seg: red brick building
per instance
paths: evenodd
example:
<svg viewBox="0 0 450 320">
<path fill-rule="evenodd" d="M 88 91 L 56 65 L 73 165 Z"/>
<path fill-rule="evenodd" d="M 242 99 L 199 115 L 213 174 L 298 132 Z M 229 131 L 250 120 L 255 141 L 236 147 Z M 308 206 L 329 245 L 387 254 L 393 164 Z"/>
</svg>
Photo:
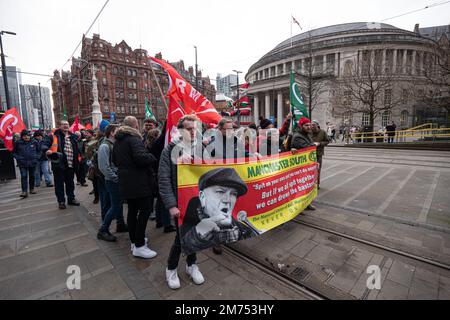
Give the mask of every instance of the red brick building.
<svg viewBox="0 0 450 320">
<path fill-rule="evenodd" d="M 56 123 L 62 118 L 65 105 L 69 122 L 72 123 L 78 114 L 81 123 L 91 123 L 91 118 L 93 98 L 92 93 L 92 84 L 93 66 L 95 66 L 98 83 L 99 101 L 104 119 L 111 119 L 111 113 L 115 114 L 116 122 L 119 122 L 130 114 L 143 121 L 145 117 L 145 101 L 147 97 L 153 113 L 157 119 L 163 121 L 167 115 L 164 103 L 152 73 L 151 66 L 147 58 L 147 51 L 143 49 L 132 49 L 124 40 L 114 46 L 94 34 L 92 40 L 83 36 L 81 57 L 72 59 L 71 71 L 55 71 L 52 80 L 54 111 Z M 203 78 L 200 72 L 198 73 L 199 91 L 214 104 L 216 92 L 215 88 L 211 83 L 209 77 Z M 184 63 L 182 60 L 176 63 L 171 63 L 185 79 L 195 86 L 195 77 L 191 66 L 187 71 L 184 67 Z M 165 96 L 168 88 L 168 79 L 167 74 L 155 65 L 154 70 Z M 162 59 L 162 55 L 157 53 L 156 58 Z"/>
</svg>

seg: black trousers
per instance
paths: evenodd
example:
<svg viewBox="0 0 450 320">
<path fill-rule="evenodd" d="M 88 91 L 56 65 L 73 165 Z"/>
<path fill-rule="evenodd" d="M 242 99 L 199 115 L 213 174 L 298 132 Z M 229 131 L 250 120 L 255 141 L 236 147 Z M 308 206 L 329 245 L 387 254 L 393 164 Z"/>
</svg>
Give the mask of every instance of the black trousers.
<svg viewBox="0 0 450 320">
<path fill-rule="evenodd" d="M 74 192 L 75 188 L 74 181 L 74 169 L 72 168 L 65 169 L 65 170 L 53 168 L 55 191 L 58 203 L 65 203 L 65 193 L 69 202 L 73 201 L 75 198 Z"/>
<path fill-rule="evenodd" d="M 169 270 L 173 270 L 177 269 L 182 250 L 181 249 L 181 244 L 179 234 L 178 226 L 177 225 L 177 230 L 175 240 L 173 244 L 169 255 L 168 262 L 168 268 Z M 196 263 L 196 254 L 194 253 L 195 254 L 188 255 L 186 259 L 187 265 L 190 266 Z"/>
<path fill-rule="evenodd" d="M 129 232 L 130 239 L 131 243 L 134 243 L 137 248 L 141 247 L 145 245 L 145 233 L 147 224 L 150 214 L 153 210 L 153 197 L 144 197 L 146 198 L 131 199 L 127 199 L 128 207 L 128 212 L 127 221 Z"/>
<path fill-rule="evenodd" d="M 84 184 L 86 183 L 87 169 L 86 160 L 84 159 L 79 162 L 79 163 L 76 170 L 75 169 L 75 174 L 77 178 L 77 182 L 81 183 L 79 184 Z"/>
</svg>

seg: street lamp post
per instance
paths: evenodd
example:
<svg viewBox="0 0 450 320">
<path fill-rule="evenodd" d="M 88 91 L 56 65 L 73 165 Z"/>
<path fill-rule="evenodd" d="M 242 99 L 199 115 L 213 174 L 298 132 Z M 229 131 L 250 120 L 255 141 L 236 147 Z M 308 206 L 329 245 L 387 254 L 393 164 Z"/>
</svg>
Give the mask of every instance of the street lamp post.
<svg viewBox="0 0 450 320">
<path fill-rule="evenodd" d="M 238 126 L 240 126 L 240 105 L 239 101 L 240 97 L 239 88 L 239 74 L 243 72 L 241 71 L 233 70 L 237 75 L 237 97 L 236 104 L 238 111 L 238 116 L 237 120 L 238 122 Z"/>
<path fill-rule="evenodd" d="M 0 44 L 1 56 L 2 70 L 2 74 L 4 81 L 5 93 L 7 106 L 7 110 L 11 108 L 11 106 L 9 94 L 8 84 L 6 67 L 5 58 L 2 42 L 2 38 L 1 36 L 4 34 L 16 35 L 16 33 L 7 31 L 1 31 L 0 33 Z"/>
<path fill-rule="evenodd" d="M 196 83 L 195 87 L 198 92 L 198 72 L 197 55 L 197 48 L 198 47 L 194 46 L 195 50 L 195 85 Z"/>
<path fill-rule="evenodd" d="M 40 108 L 41 112 L 42 129 L 44 129 L 45 130 L 44 115 L 42 101 L 41 92 L 41 88 L 40 83 L 38 83 L 39 89 Z"/>
</svg>

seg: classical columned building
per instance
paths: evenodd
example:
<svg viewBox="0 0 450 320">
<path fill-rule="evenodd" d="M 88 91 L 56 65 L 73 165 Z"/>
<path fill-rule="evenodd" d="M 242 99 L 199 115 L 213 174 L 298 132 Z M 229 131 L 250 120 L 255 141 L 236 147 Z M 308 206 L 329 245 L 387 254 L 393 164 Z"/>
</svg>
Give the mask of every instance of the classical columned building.
<svg viewBox="0 0 450 320">
<path fill-rule="evenodd" d="M 383 96 L 378 103 L 386 103 L 398 98 L 399 102 L 387 112 L 378 115 L 375 121 L 375 129 L 385 126 L 388 121 L 394 121 L 403 128 L 415 125 L 415 108 L 420 93 L 431 89 L 426 75 L 432 64 L 436 50 L 437 41 L 421 34 L 417 25 L 414 32 L 400 29 L 387 24 L 361 22 L 330 26 L 303 33 L 281 43 L 250 67 L 245 79 L 251 84 L 249 93 L 254 96 L 253 119 L 258 123 L 260 117 L 275 119 L 279 127 L 290 109 L 289 93 L 290 75 L 291 70 L 296 71 L 296 78 L 299 83 L 307 105 L 311 99 L 313 108 L 312 117 L 325 126 L 326 122 L 331 122 L 339 126 L 345 122 L 357 125 L 367 125 L 367 116 L 362 113 L 348 113 L 348 104 L 359 102 L 341 99 L 344 93 L 337 90 L 339 84 L 353 74 L 363 75 L 375 69 L 381 82 L 389 78 L 393 86 L 383 91 Z"/>
</svg>

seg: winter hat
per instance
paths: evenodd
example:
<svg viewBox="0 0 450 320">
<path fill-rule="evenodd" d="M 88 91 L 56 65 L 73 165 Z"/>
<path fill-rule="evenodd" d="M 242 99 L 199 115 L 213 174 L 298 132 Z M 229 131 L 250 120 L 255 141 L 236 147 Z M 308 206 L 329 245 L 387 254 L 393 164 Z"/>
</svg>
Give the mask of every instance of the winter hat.
<svg viewBox="0 0 450 320">
<path fill-rule="evenodd" d="M 274 124 L 268 119 L 263 119 L 262 121 L 261 119 L 260 125 L 261 129 L 267 129 L 270 125 Z"/>
<path fill-rule="evenodd" d="M 103 133 L 105 132 L 106 128 L 110 123 L 110 122 L 106 120 L 102 120 L 100 124 L 99 130 Z"/>
<path fill-rule="evenodd" d="M 20 137 L 27 136 L 31 136 L 31 135 L 30 131 L 29 131 L 25 129 L 21 131 Z"/>
<path fill-rule="evenodd" d="M 298 123 L 301 128 L 304 124 L 311 123 L 311 121 L 307 118 L 302 118 L 298 121 L 300 122 Z"/>
</svg>

